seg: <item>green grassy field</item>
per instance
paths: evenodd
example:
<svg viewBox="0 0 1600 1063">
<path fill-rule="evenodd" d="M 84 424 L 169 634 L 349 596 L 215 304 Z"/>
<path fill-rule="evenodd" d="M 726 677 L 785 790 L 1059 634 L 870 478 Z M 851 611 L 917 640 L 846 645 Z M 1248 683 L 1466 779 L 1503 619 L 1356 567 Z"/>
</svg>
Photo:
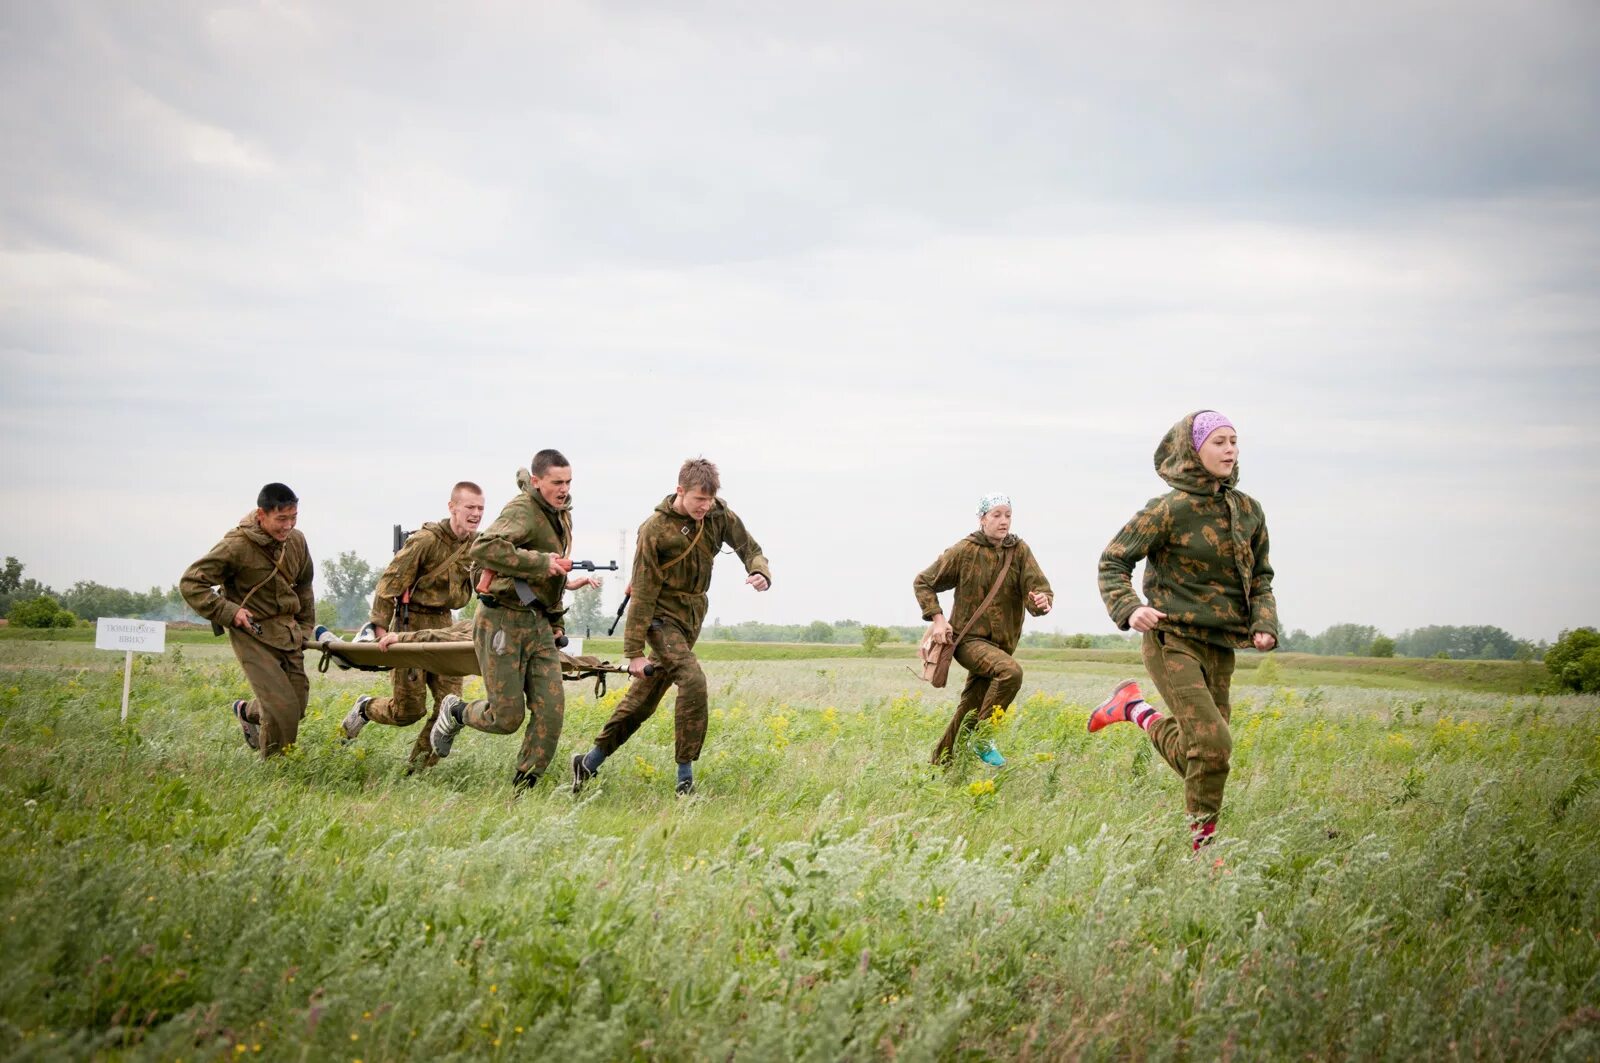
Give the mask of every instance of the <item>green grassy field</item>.
<svg viewBox="0 0 1600 1063">
<path fill-rule="evenodd" d="M 517 739 L 468 732 L 436 770 L 407 777 L 402 758 L 412 733 L 374 726 L 344 749 L 334 731 L 352 697 L 382 682 L 361 672 L 317 674 L 299 748 L 270 765 L 251 758 L 224 706 L 247 691 L 225 645 L 205 638 L 137 662 L 131 724 L 118 726 L 122 658 L 74 641 L 0 640 L 0 1058 L 210 1059 L 558 1058 L 563 1059 L 1596 1058 L 1600 1033 L 1600 699 L 1485 694 L 1388 667 L 1314 671 L 1286 658 L 1272 687 L 1236 677 L 1235 758 L 1220 842 L 1198 858 L 1188 853 L 1179 782 L 1129 725 L 1086 735 L 1085 712 L 1132 663 L 1077 650 L 1029 659 L 1022 701 L 993 735 L 1011 763 L 997 772 L 966 756 L 948 773 L 924 765 L 955 698 L 916 683 L 904 658 L 765 656 L 706 645 L 714 717 L 695 797 L 673 797 L 670 710 L 649 723 L 578 799 L 553 777 L 518 802 L 508 792 Z M 561 757 L 585 748 L 620 691 L 597 701 L 571 684 Z"/>
</svg>

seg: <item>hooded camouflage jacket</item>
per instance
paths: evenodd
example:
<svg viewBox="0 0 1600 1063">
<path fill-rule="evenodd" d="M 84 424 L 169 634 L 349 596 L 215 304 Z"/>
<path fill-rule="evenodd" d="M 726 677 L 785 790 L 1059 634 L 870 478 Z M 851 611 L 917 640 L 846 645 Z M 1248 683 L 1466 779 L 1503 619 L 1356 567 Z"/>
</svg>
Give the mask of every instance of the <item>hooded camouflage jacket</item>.
<svg viewBox="0 0 1600 1063">
<path fill-rule="evenodd" d="M 1099 588 L 1112 620 L 1125 631 L 1140 602 L 1132 587 L 1132 570 L 1141 559 L 1146 559 L 1144 590 L 1149 605 L 1168 615 L 1157 627 L 1181 636 L 1233 648 L 1248 648 L 1253 631 L 1279 635 L 1264 511 L 1254 499 L 1235 488 L 1240 474 L 1238 463 L 1223 481 L 1205 471 L 1191 440 L 1192 414 L 1171 427 L 1154 454 L 1156 471 L 1174 489 L 1148 502 L 1106 546 L 1099 563 Z"/>
<path fill-rule="evenodd" d="M 477 533 L 470 533 L 466 539 L 458 538 L 446 521 L 424 523 L 421 529 L 412 533 L 391 560 L 376 585 L 370 618 L 374 624 L 387 629 L 392 627 L 399 602 L 408 589 L 413 589 L 409 603 L 412 609 L 438 613 L 461 608 L 472 598 L 472 579 L 467 550 Z"/>
<path fill-rule="evenodd" d="M 261 630 L 259 640 L 279 650 L 298 650 L 315 625 L 315 604 L 313 588 L 313 565 L 305 538 L 299 530 L 292 530 L 284 543 L 276 541 L 258 525 L 253 509 L 213 549 L 186 570 L 178 583 L 184 600 L 197 614 L 226 629 L 232 628 L 238 608 L 247 608 Z"/>
<path fill-rule="evenodd" d="M 1054 595 L 1029 546 L 1016 535 L 1007 535 L 998 547 L 979 531 L 967 536 L 943 552 L 937 560 L 914 579 L 913 587 L 925 621 L 943 611 L 936 594 L 954 588 L 956 592 L 949 620 L 957 635 L 988 594 L 998 575 L 997 567 L 1005 549 L 1011 549 L 1008 573 L 990 606 L 972 625 L 966 637 L 987 639 L 1009 654 L 1014 652 L 1021 639 L 1024 609 L 1033 616 L 1044 615 L 1026 597 L 1032 592 Z"/>
<path fill-rule="evenodd" d="M 488 590 L 501 607 L 522 611 L 532 611 L 519 600 L 513 579 L 524 579 L 545 612 L 553 621 L 561 616 L 566 574 L 549 575 L 550 556 L 569 557 L 571 545 L 571 506 L 555 510 L 538 494 L 527 469 L 519 469 L 517 476 L 519 492 L 504 508 L 493 523 L 479 533 L 467 554 L 473 566 L 497 573 Z"/>
<path fill-rule="evenodd" d="M 632 598 L 624 629 L 624 657 L 635 658 L 646 653 L 646 632 L 652 619 L 669 619 L 679 625 L 691 640 L 698 636 L 707 608 L 707 596 L 715 559 L 724 543 L 734 548 L 749 574 L 759 573 L 771 582 L 771 571 L 758 543 L 749 535 L 739 517 L 719 498 L 700 524 L 672 508 L 676 495 L 668 495 L 639 529 L 631 577 Z"/>
</svg>

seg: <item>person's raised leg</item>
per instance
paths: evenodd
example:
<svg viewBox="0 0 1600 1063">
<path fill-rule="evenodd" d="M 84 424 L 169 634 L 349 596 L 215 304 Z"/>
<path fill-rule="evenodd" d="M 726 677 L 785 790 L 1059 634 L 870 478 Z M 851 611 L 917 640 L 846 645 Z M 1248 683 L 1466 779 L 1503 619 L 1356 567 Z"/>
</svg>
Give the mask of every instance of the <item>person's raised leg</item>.
<svg viewBox="0 0 1600 1063">
<path fill-rule="evenodd" d="M 955 711 L 936 746 L 930 761 L 935 765 L 942 765 L 948 762 L 962 733 L 972 725 L 972 716 L 981 706 L 990 686 L 991 677 L 983 671 L 974 648 L 981 640 L 968 638 L 958 646 L 954 658 L 968 673 Z"/>
<path fill-rule="evenodd" d="M 475 647 L 487 697 L 467 703 L 458 695 L 447 695 L 439 705 L 438 717 L 430 732 L 430 746 L 439 758 L 448 756 L 455 737 L 464 726 L 495 734 L 513 734 L 526 716 L 525 663 L 531 650 L 534 626 L 527 613 L 485 607 L 478 610 L 473 629 Z M 540 620 L 547 639 L 550 629 Z"/>
<path fill-rule="evenodd" d="M 976 646 L 976 653 L 982 661 L 982 671 L 989 676 L 989 682 L 983 692 L 983 698 L 976 712 L 966 720 L 970 728 L 990 719 L 995 709 L 1013 705 L 1022 685 L 1024 671 L 1016 660 L 997 646 L 984 642 Z M 977 752 L 986 763 L 996 767 L 1005 766 L 1006 760 L 991 742 L 987 742 Z"/>
<path fill-rule="evenodd" d="M 1224 664 L 1231 679 L 1231 650 L 1225 662 L 1217 653 L 1221 648 L 1167 634 L 1160 634 L 1158 647 L 1161 667 L 1158 684 L 1172 717 L 1151 726 L 1151 740 L 1176 769 L 1179 758 L 1183 765 L 1186 807 L 1195 831 L 1197 846 L 1209 840 L 1214 830 L 1230 768 L 1232 741 L 1227 722 L 1215 699 L 1207 665 L 1213 670 Z M 1181 754 L 1169 748 L 1181 741 Z M 1226 697 L 1226 682 L 1220 688 Z"/>
<path fill-rule="evenodd" d="M 524 696 L 528 709 L 528 721 L 513 780 L 514 789 L 518 791 L 532 787 L 544 773 L 554 755 L 564 723 L 564 694 L 559 653 L 554 645 L 553 634 L 546 628 L 547 637 L 531 644 L 525 666 Z"/>
<path fill-rule="evenodd" d="M 242 718 L 256 722 L 258 730 L 258 749 L 263 758 L 277 755 L 294 742 L 297 735 L 299 720 L 304 710 L 301 688 L 297 687 L 285 665 L 285 658 L 293 655 L 269 646 L 241 632 L 230 631 L 230 637 L 235 654 L 255 696 L 245 707 Z M 304 671 L 300 669 L 300 681 L 304 683 Z"/>
</svg>

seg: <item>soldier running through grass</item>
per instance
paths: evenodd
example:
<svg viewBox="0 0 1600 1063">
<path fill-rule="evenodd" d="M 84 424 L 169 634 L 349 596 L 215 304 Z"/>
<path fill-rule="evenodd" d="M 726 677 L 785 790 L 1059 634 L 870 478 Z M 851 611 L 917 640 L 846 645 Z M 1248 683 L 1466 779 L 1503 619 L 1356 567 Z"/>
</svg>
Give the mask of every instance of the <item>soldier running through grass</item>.
<svg viewBox="0 0 1600 1063">
<path fill-rule="evenodd" d="M 448 756 L 463 726 L 493 734 L 511 734 L 527 719 L 526 731 L 513 778 L 514 791 L 532 787 L 544 773 L 556 749 L 564 721 L 564 697 L 556 635 L 561 622 L 564 591 L 599 584 L 592 576 L 569 581 L 571 540 L 571 464 L 558 450 L 546 449 L 536 453 L 529 469 L 517 471 L 518 493 L 468 549 L 470 562 L 493 573 L 474 618 L 473 638 L 487 697 L 468 703 L 455 693 L 445 695 L 430 733 L 431 748 L 440 759 Z"/>
<path fill-rule="evenodd" d="M 378 640 L 391 631 L 422 631 L 446 628 L 452 624 L 452 611 L 464 607 L 471 599 L 473 588 L 468 552 L 474 541 L 484 512 L 484 495 L 478 484 L 463 480 L 452 487 L 445 520 L 425 522 L 420 530 L 413 532 L 386 567 L 375 588 L 370 620 Z M 368 722 L 390 726 L 409 726 L 426 716 L 429 689 L 433 692 L 434 714 L 418 734 L 411 756 L 412 763 L 435 761 L 430 744 L 431 727 L 444 697 L 462 693 L 462 677 L 438 675 L 413 668 L 397 668 L 391 674 L 392 696 L 363 695 L 357 699 L 341 724 L 346 741 L 354 741 Z"/>
<path fill-rule="evenodd" d="M 1034 617 L 1048 614 L 1053 605 L 1053 591 L 1026 542 L 1011 533 L 1012 503 L 1008 495 L 986 495 L 978 504 L 979 529 L 945 550 L 935 562 L 917 576 L 912 585 L 924 619 L 933 622 L 932 638 L 937 643 L 957 642 L 953 659 L 969 671 L 957 708 L 930 759 L 936 765 L 947 763 L 961 735 L 991 717 L 995 709 L 1011 705 L 1020 689 L 1024 672 L 1013 656 L 1021 637 L 1024 609 Z M 952 614 L 961 620 L 958 626 L 947 620 L 937 597 L 940 591 L 955 589 Z M 1006 759 L 989 743 L 976 750 L 986 763 L 1003 767 Z"/>
<path fill-rule="evenodd" d="M 1276 647 L 1278 627 L 1265 516 L 1260 504 L 1238 489 L 1238 433 L 1227 416 L 1205 409 L 1182 419 L 1169 430 L 1155 451 L 1155 470 L 1173 489 L 1147 503 L 1106 546 L 1099 563 L 1099 587 L 1110 616 L 1120 628 L 1141 631 L 1144 665 L 1171 715 L 1163 715 L 1143 700 L 1137 681 L 1126 680 L 1089 716 L 1088 731 L 1096 732 L 1112 723 L 1132 722 L 1144 729 L 1157 752 L 1183 779 L 1195 850 L 1213 838 L 1231 761 L 1230 690 L 1236 649 L 1252 647 L 1264 653 Z M 1146 562 L 1143 603 L 1132 588 L 1132 571 L 1141 558 Z"/>
<path fill-rule="evenodd" d="M 298 498 L 285 484 L 273 482 L 260 489 L 256 507 L 184 573 L 179 584 L 185 602 L 199 615 L 211 621 L 217 634 L 225 630 L 255 697 L 233 701 L 232 709 L 247 744 L 264 758 L 278 755 L 295 743 L 308 700 L 309 684 L 303 665 L 303 642 L 314 629 L 313 563 L 303 534 L 297 530 Z"/>
<path fill-rule="evenodd" d="M 765 556 L 738 516 L 718 495 L 720 480 L 715 464 L 697 457 L 682 464 L 675 493 L 667 496 L 639 529 L 630 586 L 631 604 L 626 615 L 623 651 L 633 682 L 587 754 L 574 754 L 571 763 L 573 793 L 577 792 L 656 710 L 669 685 L 678 686 L 674 717 L 677 794 L 689 794 L 693 788 L 693 762 L 699 758 L 707 729 L 707 688 L 704 673 L 693 651 L 703 625 L 714 562 L 724 543 L 732 547 L 746 567 L 748 584 L 761 593 L 770 588 L 772 576 Z M 657 665 L 654 675 L 644 673 L 648 662 Z"/>
</svg>

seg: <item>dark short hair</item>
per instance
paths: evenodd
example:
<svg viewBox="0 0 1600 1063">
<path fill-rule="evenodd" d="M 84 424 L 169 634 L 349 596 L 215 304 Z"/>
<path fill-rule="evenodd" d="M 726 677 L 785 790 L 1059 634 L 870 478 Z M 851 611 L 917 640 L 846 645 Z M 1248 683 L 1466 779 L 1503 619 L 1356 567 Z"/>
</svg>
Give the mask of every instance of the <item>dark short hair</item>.
<svg viewBox="0 0 1600 1063">
<path fill-rule="evenodd" d="M 269 512 L 297 505 L 298 499 L 294 492 L 285 484 L 277 482 L 265 484 L 261 489 L 257 498 L 257 508 Z"/>
<path fill-rule="evenodd" d="M 681 467 L 678 476 L 678 485 L 685 490 L 699 489 L 714 497 L 720 489 L 720 479 L 716 465 L 702 456 L 686 460 Z"/>
<path fill-rule="evenodd" d="M 450 497 L 452 501 L 456 498 L 458 494 L 465 492 L 479 495 L 483 495 L 482 489 L 476 483 L 463 480 L 455 484 L 452 489 Z"/>
<path fill-rule="evenodd" d="M 535 477 L 542 477 L 553 467 L 570 467 L 570 463 L 562 453 L 554 449 L 545 449 L 536 453 L 531 463 L 531 471 Z"/>
</svg>

